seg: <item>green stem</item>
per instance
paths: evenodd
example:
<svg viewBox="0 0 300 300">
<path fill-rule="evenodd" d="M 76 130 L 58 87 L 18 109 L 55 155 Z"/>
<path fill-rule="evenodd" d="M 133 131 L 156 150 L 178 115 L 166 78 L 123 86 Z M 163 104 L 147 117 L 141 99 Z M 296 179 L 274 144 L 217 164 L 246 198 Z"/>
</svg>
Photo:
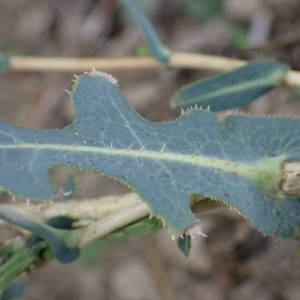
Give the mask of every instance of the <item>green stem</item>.
<svg viewBox="0 0 300 300">
<path fill-rule="evenodd" d="M 157 35 L 155 30 L 144 14 L 141 10 L 133 1 L 129 0 L 121 0 L 122 3 L 129 9 L 132 14 L 132 15 L 136 22 L 139 26 L 142 31 L 152 53 L 157 60 L 162 63 L 169 63 L 170 61 L 171 55 L 171 51 L 162 43 Z"/>
<path fill-rule="evenodd" d="M 47 242 L 41 241 L 30 247 L 24 248 L 17 253 L 12 256 L 7 262 L 0 267 L 0 294 L 7 288 L 11 281 L 15 279 L 17 276 L 25 271 L 36 261 L 38 256 L 42 250 L 46 249 L 48 246 Z"/>
<path fill-rule="evenodd" d="M 20 214 L 15 211 L 4 205 L 0 205 L 0 218 L 10 223 L 12 223 L 32 232 L 37 235 L 47 240 L 51 246 L 55 256 L 60 262 L 64 263 L 68 263 L 73 261 L 78 258 L 79 254 L 79 249 L 75 246 L 77 231 L 60 230 L 52 227 L 48 225 L 35 221 L 29 217 Z"/>
</svg>

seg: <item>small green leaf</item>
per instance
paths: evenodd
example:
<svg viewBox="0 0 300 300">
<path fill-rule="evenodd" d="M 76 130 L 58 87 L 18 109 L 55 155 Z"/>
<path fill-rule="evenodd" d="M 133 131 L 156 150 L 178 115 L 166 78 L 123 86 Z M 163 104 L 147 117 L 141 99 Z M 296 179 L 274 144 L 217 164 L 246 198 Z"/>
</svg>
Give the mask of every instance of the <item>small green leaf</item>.
<svg viewBox="0 0 300 300">
<path fill-rule="evenodd" d="M 170 104 L 172 108 L 187 108 L 197 106 L 205 109 L 208 108 L 213 111 L 220 111 L 248 104 L 249 103 L 280 84 L 287 71 L 289 70 L 289 66 L 283 64 L 272 62 L 254 62 L 246 65 L 233 71 L 228 72 L 207 79 L 194 82 L 183 87 L 171 98 Z"/>
<path fill-rule="evenodd" d="M 126 236 L 142 234 L 149 234 L 155 232 L 160 229 L 162 228 L 162 224 L 160 220 L 156 218 L 151 218 L 147 217 L 142 219 L 128 225 L 113 232 L 109 235 L 106 237 L 109 239 L 113 239 L 122 237 Z"/>
<path fill-rule="evenodd" d="M 231 41 L 232 45 L 236 48 L 239 49 L 246 48 L 248 44 L 248 31 L 245 27 L 238 23 L 233 23 L 230 29 Z"/>
<path fill-rule="evenodd" d="M 298 195 L 287 195 L 281 188 L 283 162 L 300 160 L 300 120 L 293 118 L 263 118 L 239 115 L 233 115 L 220 122 L 212 112 L 192 109 L 173 122 L 155 123 L 144 119 L 131 108 L 109 77 L 95 71 L 78 78 L 72 96 L 76 109 L 76 120 L 64 129 L 52 130 L 42 130 L 26 129 L 0 122 L 0 185 L 3 190 L 26 197 L 52 200 L 55 196 L 56 188 L 48 176 L 49 169 L 56 165 L 69 166 L 105 174 L 133 188 L 148 203 L 153 215 L 159 217 L 166 222 L 174 233 L 181 234 L 196 223 L 196 217 L 191 213 L 190 204 L 194 194 L 202 194 L 210 198 L 219 200 L 236 209 L 263 232 L 281 237 L 300 238 L 300 201 Z"/>
<path fill-rule="evenodd" d="M 137 47 L 137 51 L 136 51 L 138 56 L 141 57 L 143 57 L 151 55 L 151 51 L 147 44 L 142 44 Z"/>
<path fill-rule="evenodd" d="M 99 240 L 93 242 L 87 245 L 81 249 L 80 259 L 82 263 L 89 267 L 95 265 L 98 256 L 102 249 L 107 245 L 126 237 L 133 235 L 141 235 L 153 233 L 162 228 L 162 223 L 156 218 L 151 218 L 147 217 L 130 224 L 123 227 L 111 233 L 107 236 Z"/>
<path fill-rule="evenodd" d="M 186 257 L 188 257 L 190 252 L 191 244 L 191 236 L 188 234 L 183 234 L 182 236 L 178 237 L 177 242 L 177 244 L 179 248 L 183 253 Z"/>
</svg>

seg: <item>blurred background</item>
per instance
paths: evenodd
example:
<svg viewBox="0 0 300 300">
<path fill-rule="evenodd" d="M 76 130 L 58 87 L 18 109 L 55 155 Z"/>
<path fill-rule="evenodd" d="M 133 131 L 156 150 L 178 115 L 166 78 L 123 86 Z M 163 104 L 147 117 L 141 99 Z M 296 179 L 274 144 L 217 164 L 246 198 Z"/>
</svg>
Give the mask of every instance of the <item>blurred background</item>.
<svg viewBox="0 0 300 300">
<path fill-rule="evenodd" d="M 233 300 L 300 300 L 300 243 L 292 240 L 281 240 L 264 236 L 231 211 L 222 208 L 209 213 L 198 215 L 209 238 L 194 238 L 190 258 L 185 258 L 179 251 L 166 230 L 146 237 L 134 237 L 109 243 L 95 242 L 84 250 L 81 260 L 67 266 L 52 262 L 32 273 L 24 296 L 25 300 L 71 299 L 75 300 L 92 299 L 148 300 L 153 299 L 172 300 L 181 299 L 214 300 L 226 299 Z M 270 59 L 290 64 L 293 69 L 300 69 L 300 0 L 294 0 L 137 0 L 154 24 L 164 42 L 173 50 L 221 55 L 249 60 Z M 141 34 L 126 11 L 114 0 L 0 0 L 0 54 L 55 56 L 93 56 L 106 57 L 150 54 Z M 66 90 L 71 90 L 73 74 L 11 72 L 0 79 L 0 119 L 29 128 L 61 128 L 73 121 L 73 111 Z M 167 121 L 176 118 L 179 114 L 169 109 L 169 97 L 182 85 L 213 74 L 204 70 L 182 70 L 115 71 L 110 73 L 119 80 L 121 89 L 135 109 L 146 118 L 153 121 Z M 257 115 L 261 114 L 300 116 L 300 89 L 281 87 L 240 110 Z M 77 199 L 128 192 L 125 187 L 106 177 L 72 170 L 78 177 Z"/>
</svg>

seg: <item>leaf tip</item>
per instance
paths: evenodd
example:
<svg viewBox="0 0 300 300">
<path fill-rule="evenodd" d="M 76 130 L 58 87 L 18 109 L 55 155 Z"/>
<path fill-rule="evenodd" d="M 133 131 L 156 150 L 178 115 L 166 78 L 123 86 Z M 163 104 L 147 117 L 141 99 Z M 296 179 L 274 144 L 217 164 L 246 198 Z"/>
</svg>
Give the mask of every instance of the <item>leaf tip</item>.
<svg viewBox="0 0 300 300">
<path fill-rule="evenodd" d="M 103 72 L 95 71 L 97 70 L 93 68 L 92 71 L 88 72 L 86 75 L 94 77 L 94 76 L 98 76 L 104 78 L 109 81 L 109 82 L 115 86 L 118 86 L 118 80 L 110 74 L 106 73 L 107 72 Z"/>
<path fill-rule="evenodd" d="M 188 234 L 184 233 L 182 236 L 178 237 L 177 241 L 177 245 L 178 247 L 185 256 L 188 257 L 190 253 L 191 245 L 191 236 Z"/>
<path fill-rule="evenodd" d="M 85 77 L 99 77 L 103 79 L 108 83 L 116 87 L 118 87 L 118 80 L 111 75 L 107 73 L 103 72 L 96 71 L 95 68 L 92 68 L 92 70 L 83 72 L 83 74 L 79 75 L 74 74 L 73 83 L 72 87 L 71 92 L 70 92 L 66 90 L 67 94 L 69 94 L 71 97 L 72 98 L 74 94 L 75 94 L 81 79 Z"/>
</svg>

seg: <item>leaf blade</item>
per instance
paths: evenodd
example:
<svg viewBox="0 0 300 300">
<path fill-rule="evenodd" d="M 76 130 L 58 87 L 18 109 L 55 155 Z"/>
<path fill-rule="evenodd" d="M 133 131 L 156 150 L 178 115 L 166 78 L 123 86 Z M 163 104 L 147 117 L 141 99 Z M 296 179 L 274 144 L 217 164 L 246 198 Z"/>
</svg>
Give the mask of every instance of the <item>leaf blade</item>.
<svg viewBox="0 0 300 300">
<path fill-rule="evenodd" d="M 90 171 L 103 173 L 131 187 L 138 192 L 148 204 L 153 214 L 162 218 L 170 227 L 173 232 L 180 234 L 197 221 L 190 209 L 190 201 L 194 193 L 201 193 L 213 199 L 218 199 L 235 208 L 263 232 L 283 237 L 299 238 L 300 216 L 294 213 L 300 211 L 300 203 L 297 197 L 284 195 L 280 188 L 282 162 L 286 160 L 300 160 L 300 142 L 299 135 L 300 123 L 299 119 L 277 118 L 260 118 L 240 115 L 228 117 L 224 122 L 220 123 L 212 112 L 196 110 L 185 114 L 175 121 L 164 123 L 153 123 L 144 119 L 130 107 L 115 85 L 102 76 L 94 72 L 90 75 L 84 75 L 79 78 L 72 96 L 77 112 L 76 122 L 61 130 L 40 130 L 24 129 L 0 122 L 0 152 L 1 156 L 0 181 L 2 187 L 28 197 L 50 199 L 54 198 L 54 188 L 48 177 L 48 169 L 55 165 L 71 166 Z M 7 169 L 16 170 L 7 176 Z"/>
<path fill-rule="evenodd" d="M 254 62 L 246 65 L 233 71 L 227 72 L 207 79 L 196 81 L 183 87 L 171 98 L 170 103 L 171 108 L 188 108 L 196 105 L 205 109 L 208 108 L 213 111 L 220 111 L 245 105 L 255 100 L 260 96 L 269 91 L 280 84 L 284 76 L 289 69 L 289 66 L 283 64 L 271 62 Z"/>
</svg>

